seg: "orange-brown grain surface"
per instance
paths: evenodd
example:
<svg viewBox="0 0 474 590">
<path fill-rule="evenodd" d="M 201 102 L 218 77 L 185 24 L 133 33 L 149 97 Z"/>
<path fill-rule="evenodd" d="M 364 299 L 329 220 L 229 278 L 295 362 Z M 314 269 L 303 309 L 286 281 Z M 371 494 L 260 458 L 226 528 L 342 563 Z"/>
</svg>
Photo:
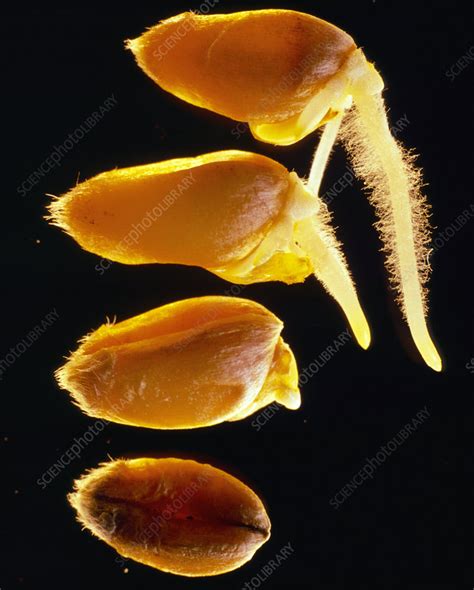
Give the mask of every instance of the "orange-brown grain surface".
<svg viewBox="0 0 474 590">
<path fill-rule="evenodd" d="M 151 263 L 155 262 L 194 265 L 210 268 L 243 258 L 259 244 L 285 205 L 289 186 L 288 171 L 274 160 L 253 153 L 237 151 L 222 151 L 191 158 L 185 158 L 105 172 L 79 184 L 63 196 L 53 202 L 50 208 L 52 220 L 67 232 L 85 249 L 108 259 L 129 264 Z"/>
<path fill-rule="evenodd" d="M 128 43 L 142 69 L 162 88 L 188 102 L 240 121 L 255 122 L 278 122 L 301 112 L 309 101 L 339 69 L 355 45 L 350 36 L 330 23 L 310 15 L 294 11 L 269 9 L 263 10 L 201 16 L 188 12 L 163 21 Z"/>
<path fill-rule="evenodd" d="M 283 326 L 282 322 L 262 306 L 249 300 L 226 297 L 210 296 L 181 301 L 167 305 L 114 325 L 107 324 L 87 336 L 56 375 L 60 385 L 71 393 L 75 402 L 89 415 L 126 424 L 165 429 L 195 428 L 243 418 L 275 400 L 292 409 L 299 407 L 300 401 L 296 364 L 292 352 L 280 337 Z"/>
<path fill-rule="evenodd" d="M 75 490 L 68 498 L 77 512 L 78 520 L 94 534 L 117 550 L 123 556 L 167 572 L 188 576 L 208 576 L 225 573 L 239 567 L 250 559 L 258 548 L 269 539 L 271 524 L 263 504 L 256 494 L 243 483 L 225 472 L 209 465 L 175 458 L 157 459 L 120 460 L 101 465 L 76 482 Z"/>
</svg>

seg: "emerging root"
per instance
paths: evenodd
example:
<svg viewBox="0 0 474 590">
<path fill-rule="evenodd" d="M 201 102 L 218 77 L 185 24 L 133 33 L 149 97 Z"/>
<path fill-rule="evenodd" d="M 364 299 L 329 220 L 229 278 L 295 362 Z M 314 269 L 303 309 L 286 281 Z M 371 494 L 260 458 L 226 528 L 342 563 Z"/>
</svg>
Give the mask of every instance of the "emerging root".
<svg viewBox="0 0 474 590">
<path fill-rule="evenodd" d="M 325 203 L 321 200 L 320 209 L 317 215 L 300 223 L 297 227 L 297 241 L 305 251 L 312 261 L 315 276 L 319 280 L 330 295 L 338 302 L 345 314 L 353 331 L 357 341 L 363 349 L 367 349 L 370 344 L 371 338 L 370 329 L 359 301 L 356 290 L 349 271 L 346 259 L 331 223 L 331 216 Z"/>
<path fill-rule="evenodd" d="M 355 174 L 362 179 L 370 194 L 370 201 L 374 206 L 379 220 L 376 227 L 382 239 L 392 286 L 398 294 L 398 301 L 412 333 L 415 342 L 426 363 L 435 370 L 441 370 L 441 360 L 428 332 L 425 318 L 427 307 L 426 283 L 429 277 L 428 244 L 430 240 L 429 207 L 423 194 L 421 170 L 414 165 L 415 156 L 409 152 L 392 136 L 388 124 L 383 100 L 380 93 L 372 94 L 354 91 L 354 107 L 349 112 L 342 126 L 340 136 L 351 158 Z"/>
<path fill-rule="evenodd" d="M 331 296 L 339 303 L 345 314 L 360 346 L 366 350 L 370 344 L 371 338 L 370 329 L 358 299 L 356 290 L 340 243 L 337 238 L 331 223 L 331 215 L 325 203 L 320 199 L 318 195 L 323 175 L 345 114 L 345 109 L 350 107 L 352 100 L 351 96 L 347 96 L 333 107 L 337 114 L 325 126 L 314 157 L 306 187 L 314 196 L 319 204 L 318 213 L 310 219 L 300 224 L 298 240 L 301 244 L 311 259 L 315 276 L 320 281 Z"/>
<path fill-rule="evenodd" d="M 355 174 L 363 181 L 369 195 L 370 203 L 374 206 L 378 220 L 375 226 L 383 243 L 382 251 L 386 254 L 386 265 L 389 272 L 390 283 L 397 294 L 397 299 L 406 320 L 407 312 L 403 297 L 400 256 L 402 245 L 397 243 L 397 236 L 391 191 L 391 181 L 383 166 L 383 162 L 377 153 L 365 128 L 357 107 L 353 107 L 348 113 L 343 124 L 340 137 L 349 154 Z M 405 236 L 405 240 L 411 238 L 415 252 L 416 267 L 415 271 L 420 283 L 420 292 L 424 313 L 428 311 L 426 290 L 425 286 L 429 278 L 430 269 L 428 261 L 431 230 L 429 222 L 430 209 L 425 196 L 421 193 L 422 185 L 422 171 L 414 165 L 416 155 L 406 150 L 401 143 L 394 139 L 392 140 L 399 150 L 401 169 L 396 173 L 405 178 L 397 179 L 403 186 L 408 195 L 409 214 L 411 221 L 411 235 Z M 383 109 L 382 98 L 377 106 Z"/>
</svg>

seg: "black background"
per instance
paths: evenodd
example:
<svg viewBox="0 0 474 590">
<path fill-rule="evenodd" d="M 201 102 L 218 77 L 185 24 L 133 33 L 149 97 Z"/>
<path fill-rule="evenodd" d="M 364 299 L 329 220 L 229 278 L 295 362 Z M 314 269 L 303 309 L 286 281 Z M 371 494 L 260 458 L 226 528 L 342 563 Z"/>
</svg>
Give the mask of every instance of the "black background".
<svg viewBox="0 0 474 590">
<path fill-rule="evenodd" d="M 247 130 L 238 140 L 232 133 L 236 122 L 191 106 L 162 91 L 139 70 L 123 43 L 162 19 L 198 6 L 198 2 L 126 3 L 106 7 L 4 8 L 3 55 L 4 98 L 14 99 L 3 111 L 4 169 L 2 287 L 3 309 L 1 359 L 53 308 L 60 319 L 7 370 L 0 381 L 2 412 L 2 539 L 0 588 L 170 588 L 241 588 L 290 541 L 295 552 L 261 587 L 419 587 L 471 588 L 473 584 L 471 493 L 473 375 L 466 366 L 474 355 L 472 299 L 472 219 L 434 254 L 430 302 L 430 326 L 444 357 L 445 371 L 437 375 L 420 361 L 389 291 L 372 210 L 357 182 L 337 196 L 330 206 L 373 331 L 373 344 L 367 353 L 350 341 L 303 388 L 303 406 L 298 412 L 280 410 L 259 432 L 247 420 L 194 431 L 162 432 L 110 424 L 44 491 L 36 481 L 91 424 L 56 385 L 51 374 L 80 337 L 109 317 L 123 319 L 179 298 L 224 293 L 230 285 L 201 269 L 175 266 L 113 266 L 102 276 L 93 268 L 100 261 L 43 220 L 48 193 L 61 194 L 77 182 L 105 170 L 229 148 L 258 151 L 306 176 L 315 142 L 314 135 L 289 148 L 278 148 L 256 142 Z M 245 480 L 265 501 L 273 524 L 272 537 L 245 567 L 224 576 L 198 580 L 171 576 L 131 561 L 121 564 L 114 550 L 81 530 L 65 498 L 75 477 L 108 458 L 149 455 L 179 455 L 210 462 Z M 297 2 L 237 2 L 222 0 L 211 12 L 280 7 L 305 11 L 328 20 L 350 33 L 383 75 L 392 124 L 405 115 L 411 123 L 398 137 L 420 153 L 437 233 L 445 229 L 474 201 L 472 177 L 472 63 L 453 79 L 446 73 L 474 43 L 472 3 L 389 2 L 384 0 Z M 274 283 L 249 286 L 241 294 L 266 305 L 285 321 L 284 335 L 303 370 L 347 327 L 339 308 L 312 278 L 304 284 L 292 286 Z M 432 416 L 337 511 L 328 503 L 336 492 L 425 405 Z M 23 180 L 113 92 L 119 104 L 25 197 L 16 190 Z M 345 172 L 345 155 L 339 147 L 331 159 L 322 190 L 326 190 Z"/>
</svg>

